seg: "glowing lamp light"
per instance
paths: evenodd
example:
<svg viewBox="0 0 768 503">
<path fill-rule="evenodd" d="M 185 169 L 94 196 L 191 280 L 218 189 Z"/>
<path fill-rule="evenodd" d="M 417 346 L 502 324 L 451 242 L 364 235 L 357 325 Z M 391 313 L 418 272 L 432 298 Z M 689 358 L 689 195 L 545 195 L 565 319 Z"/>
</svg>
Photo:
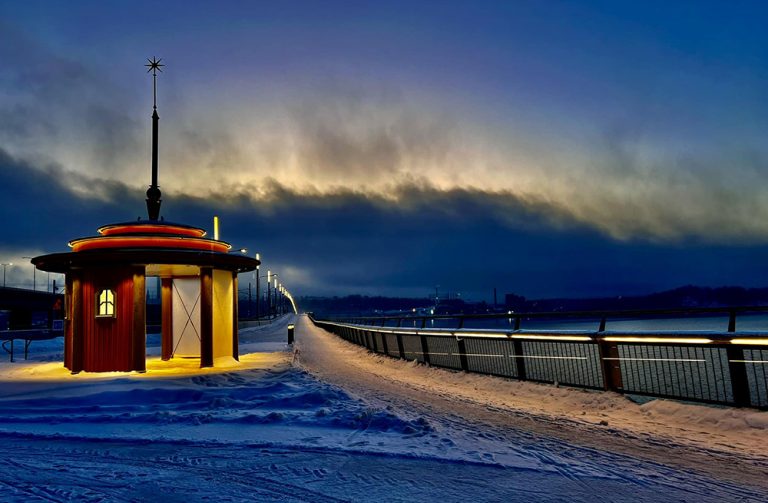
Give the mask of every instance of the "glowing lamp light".
<svg viewBox="0 0 768 503">
<path fill-rule="evenodd" d="M 207 233 L 202 229 L 194 228 L 185 226 L 168 224 L 143 224 L 115 224 L 103 226 L 97 230 L 100 235 L 107 236 L 147 234 L 152 234 L 173 235 L 191 237 L 204 237 Z"/>
<path fill-rule="evenodd" d="M 218 241 L 219 239 L 219 220 L 218 216 L 214 216 L 214 240 Z"/>
<path fill-rule="evenodd" d="M 227 253 L 232 246 L 224 242 L 216 242 L 201 238 L 166 236 L 117 236 L 103 236 L 88 238 L 83 238 L 70 241 L 69 246 L 76 252 L 103 249 L 126 248 L 163 248 L 186 249 Z"/>
<path fill-rule="evenodd" d="M 544 340 L 573 341 L 578 341 L 585 342 L 593 340 L 590 336 L 567 335 L 540 335 L 530 334 L 528 335 L 516 334 L 508 336 L 514 339 Z"/>
<path fill-rule="evenodd" d="M 768 338 L 735 338 L 730 341 L 731 344 L 752 345 L 768 345 Z"/>
<path fill-rule="evenodd" d="M 667 343 L 690 344 L 707 344 L 713 342 L 712 339 L 704 338 L 674 338 L 652 337 L 605 337 L 603 340 L 610 342 L 644 343 Z"/>
</svg>

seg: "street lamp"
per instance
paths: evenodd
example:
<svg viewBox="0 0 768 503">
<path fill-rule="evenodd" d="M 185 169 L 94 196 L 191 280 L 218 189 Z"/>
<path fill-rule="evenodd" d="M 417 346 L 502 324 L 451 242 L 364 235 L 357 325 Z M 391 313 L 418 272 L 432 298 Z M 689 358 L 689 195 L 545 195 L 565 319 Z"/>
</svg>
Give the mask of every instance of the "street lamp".
<svg viewBox="0 0 768 503">
<path fill-rule="evenodd" d="M 260 316 L 260 275 L 259 277 L 260 271 L 260 264 L 257 264 L 256 269 L 256 275 L 255 273 L 256 279 L 256 319 L 258 320 Z M 256 260 L 260 262 L 260 253 L 257 252 L 255 255 Z"/>
<path fill-rule="evenodd" d="M 33 263 L 33 291 L 36 291 L 36 267 Z M 22 257 L 22 258 L 31 260 L 34 257 L 27 256 Z"/>
<path fill-rule="evenodd" d="M 261 276 L 267 278 L 267 311 L 268 317 L 271 316 L 272 310 L 272 304 L 271 285 L 274 280 L 276 290 L 276 286 L 278 274 L 274 273 L 274 275 L 269 269 L 266 276 Z M 275 301 L 277 298 L 277 293 L 275 290 Z"/>
<path fill-rule="evenodd" d="M 275 318 L 277 314 L 277 302 L 278 298 L 277 293 L 277 280 L 278 274 L 276 273 L 271 275 L 273 285 L 274 297 L 272 304 L 270 307 L 270 314 L 271 316 L 273 309 L 275 312 Z"/>
<path fill-rule="evenodd" d="M 6 286 L 6 268 L 13 265 L 14 264 L 10 262 L 8 263 L 1 263 L 0 265 L 2 265 L 3 269 L 3 288 L 7 287 Z"/>
</svg>

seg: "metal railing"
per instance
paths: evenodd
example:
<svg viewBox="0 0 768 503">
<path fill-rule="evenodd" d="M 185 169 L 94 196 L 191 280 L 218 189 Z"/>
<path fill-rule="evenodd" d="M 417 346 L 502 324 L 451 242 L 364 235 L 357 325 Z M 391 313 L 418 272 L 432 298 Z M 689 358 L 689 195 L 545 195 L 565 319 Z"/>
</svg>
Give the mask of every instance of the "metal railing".
<svg viewBox="0 0 768 503">
<path fill-rule="evenodd" d="M 9 356 L 10 362 L 14 362 L 14 340 L 20 340 L 24 341 L 24 360 L 28 359 L 29 348 L 32 341 L 47 340 L 64 336 L 63 323 L 62 325 L 51 329 L 36 329 L 14 330 L 8 330 L 0 331 L 0 346 Z"/>
<path fill-rule="evenodd" d="M 737 316 L 747 313 L 766 313 L 768 307 L 744 307 L 671 310 L 644 310 L 603 312 L 514 313 L 404 317 L 352 318 L 337 320 L 311 319 L 318 326 L 377 353 L 445 368 L 525 380 L 651 396 L 768 409 L 768 332 L 736 332 Z M 606 331 L 606 321 L 641 317 L 708 316 L 727 313 L 729 322 L 725 331 L 680 330 L 672 331 Z M 595 318 L 597 325 L 596 330 L 521 330 L 521 322 L 529 320 Z M 469 320 L 500 320 L 503 326 L 490 328 L 465 328 Z M 450 327 L 426 326 L 436 321 L 456 320 Z"/>
</svg>

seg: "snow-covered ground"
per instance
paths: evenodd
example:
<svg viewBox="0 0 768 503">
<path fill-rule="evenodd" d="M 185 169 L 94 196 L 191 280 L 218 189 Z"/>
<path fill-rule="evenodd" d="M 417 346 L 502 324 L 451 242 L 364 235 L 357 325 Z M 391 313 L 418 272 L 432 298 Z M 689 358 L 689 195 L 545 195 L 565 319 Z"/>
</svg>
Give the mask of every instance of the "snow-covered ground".
<svg viewBox="0 0 768 503">
<path fill-rule="evenodd" d="M 373 355 L 313 326 L 304 316 L 297 319 L 297 353 L 284 344 L 289 316 L 268 326 L 241 331 L 241 364 L 220 361 L 223 367 L 200 371 L 193 359 L 163 363 L 153 356 L 147 374 L 70 375 L 61 366 L 61 341 L 33 343 L 30 362 L 0 363 L 0 501 L 399 501 L 767 501 L 766 413 L 657 402 L 639 405 L 620 396 L 517 382 L 434 369 Z"/>
</svg>

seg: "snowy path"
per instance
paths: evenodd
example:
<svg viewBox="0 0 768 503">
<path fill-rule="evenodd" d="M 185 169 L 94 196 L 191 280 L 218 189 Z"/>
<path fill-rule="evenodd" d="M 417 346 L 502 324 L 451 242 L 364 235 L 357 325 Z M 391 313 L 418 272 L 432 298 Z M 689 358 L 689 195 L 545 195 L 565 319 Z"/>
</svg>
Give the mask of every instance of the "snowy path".
<svg viewBox="0 0 768 503">
<path fill-rule="evenodd" d="M 474 446 L 488 458 L 505 465 L 528 458 L 538 459 L 545 465 L 554 465 L 562 477 L 573 477 L 593 488 L 596 494 L 607 494 L 599 475 L 623 477 L 628 487 L 608 499 L 639 498 L 644 486 L 655 487 L 657 500 L 673 500 L 677 497 L 667 486 L 678 486 L 697 494 L 695 500 L 715 495 L 725 501 L 745 497 L 768 501 L 768 430 L 768 413 L 656 401 L 641 406 L 615 394 L 554 387 L 436 369 L 375 355 L 313 326 L 307 319 L 298 322 L 300 359 L 304 368 L 377 407 L 383 407 L 402 417 L 417 416 L 448 431 L 457 446 Z M 596 473 L 599 480 L 589 480 Z"/>
<path fill-rule="evenodd" d="M 407 363 L 380 360 L 310 325 L 305 318 L 298 319 L 299 360 L 312 374 L 292 364 L 293 355 L 283 343 L 289 318 L 242 332 L 242 363 L 236 367 L 199 372 L 183 361 L 173 370 L 156 363 L 156 371 L 145 374 L 86 375 L 69 376 L 57 362 L 56 346 L 35 355 L 37 362 L 0 363 L 0 501 L 312 501 L 596 501 L 765 501 L 768 491 L 641 458 L 616 454 L 540 434 L 528 415 L 519 413 L 511 426 L 493 420 L 509 412 L 444 397 L 394 380 L 385 371 Z M 443 379 L 448 373 L 418 367 Z M 533 428 L 518 428 L 527 421 Z"/>
</svg>

